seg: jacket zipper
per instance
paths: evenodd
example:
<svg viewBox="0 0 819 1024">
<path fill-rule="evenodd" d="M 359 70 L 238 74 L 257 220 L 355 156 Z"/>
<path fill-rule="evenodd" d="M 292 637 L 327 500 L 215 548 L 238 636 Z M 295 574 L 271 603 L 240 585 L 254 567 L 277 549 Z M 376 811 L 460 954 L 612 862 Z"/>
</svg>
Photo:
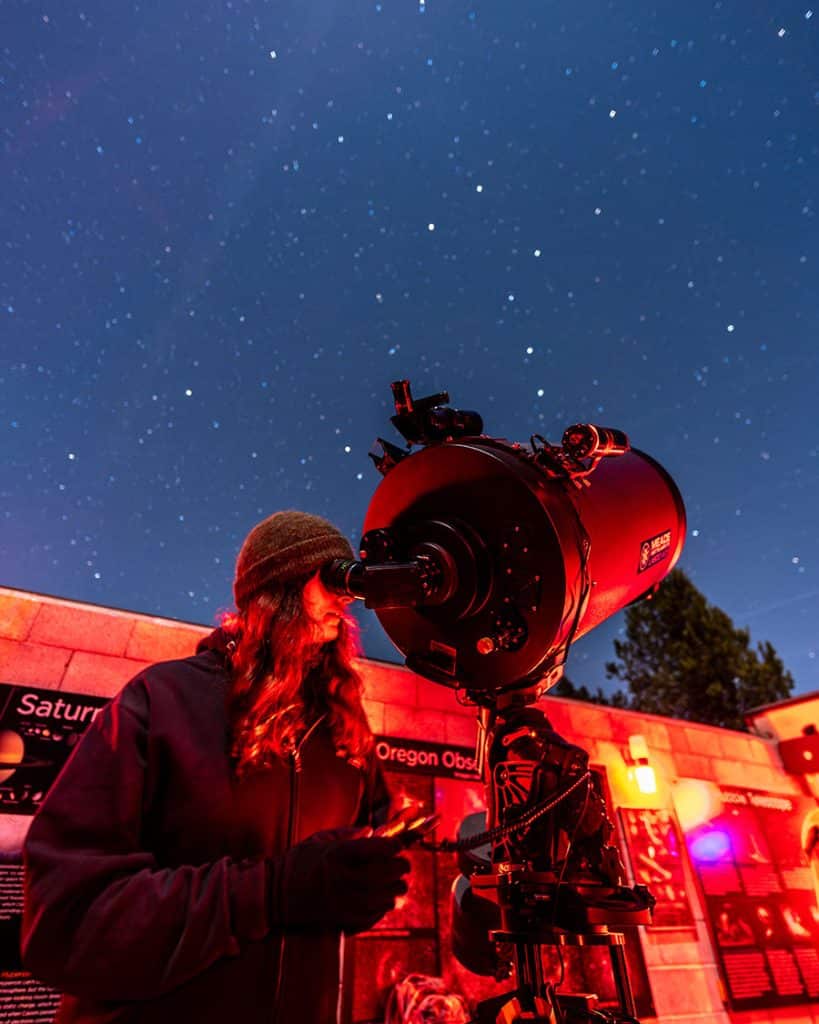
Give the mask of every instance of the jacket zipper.
<svg viewBox="0 0 819 1024">
<path fill-rule="evenodd" d="M 286 850 L 290 849 L 297 833 L 298 817 L 299 776 L 303 771 L 302 758 L 302 750 L 307 740 L 326 716 L 325 714 L 315 721 L 306 732 L 291 754 L 289 762 L 290 770 L 290 801 L 286 842 Z M 277 1024 L 281 997 L 282 977 L 285 957 L 286 933 L 282 932 L 279 946 L 278 967 L 276 977 L 276 988 L 274 996 L 272 1022 Z"/>
</svg>

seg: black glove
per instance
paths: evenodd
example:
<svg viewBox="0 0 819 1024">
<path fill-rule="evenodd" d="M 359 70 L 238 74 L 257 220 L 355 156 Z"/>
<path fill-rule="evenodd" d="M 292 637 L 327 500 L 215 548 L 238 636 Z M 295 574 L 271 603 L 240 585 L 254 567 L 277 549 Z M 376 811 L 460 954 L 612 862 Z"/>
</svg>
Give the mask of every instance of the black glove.
<svg viewBox="0 0 819 1024">
<path fill-rule="evenodd" d="M 363 829 L 350 828 L 319 832 L 290 849 L 282 858 L 278 889 L 272 893 L 271 919 L 274 927 L 328 929 L 353 933 L 367 930 L 394 907 L 396 897 L 408 892 L 403 876 L 410 870 L 409 860 L 399 855 L 402 846 L 399 840 L 366 835 Z"/>
</svg>

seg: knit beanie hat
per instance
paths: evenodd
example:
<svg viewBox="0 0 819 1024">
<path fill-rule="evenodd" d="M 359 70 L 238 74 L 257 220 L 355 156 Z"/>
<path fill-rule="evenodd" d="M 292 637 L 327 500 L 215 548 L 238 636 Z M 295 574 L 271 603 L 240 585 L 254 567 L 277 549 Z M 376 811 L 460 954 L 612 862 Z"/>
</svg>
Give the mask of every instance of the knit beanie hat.
<svg viewBox="0 0 819 1024">
<path fill-rule="evenodd" d="M 275 513 L 254 526 L 245 539 L 237 559 L 233 590 L 237 608 L 243 609 L 255 594 L 269 585 L 309 576 L 333 558 L 355 558 L 348 540 L 332 524 L 323 518 L 296 510 L 288 510 Z"/>
</svg>

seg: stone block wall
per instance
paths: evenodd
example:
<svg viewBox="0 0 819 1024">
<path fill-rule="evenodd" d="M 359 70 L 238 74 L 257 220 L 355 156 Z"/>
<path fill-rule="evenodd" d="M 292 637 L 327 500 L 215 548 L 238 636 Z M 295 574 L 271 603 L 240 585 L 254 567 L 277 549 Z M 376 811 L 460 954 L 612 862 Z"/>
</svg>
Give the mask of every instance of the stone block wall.
<svg viewBox="0 0 819 1024">
<path fill-rule="evenodd" d="M 558 733 L 589 751 L 591 763 L 605 766 L 612 801 L 616 807 L 671 807 L 671 789 L 679 778 L 691 778 L 782 793 L 798 793 L 798 783 L 781 769 L 774 742 L 755 736 L 547 696 L 541 705 Z M 110 697 L 148 663 L 190 655 L 210 627 L 0 588 L 0 682 Z M 695 918 L 694 928 L 644 932 L 642 944 L 658 1019 L 666 1024 L 702 1024 L 727 1021 L 718 970 L 697 887 L 689 876 L 688 887 Z M 402 666 L 367 660 L 361 665 L 365 683 L 365 704 L 373 732 L 396 737 L 473 746 L 476 732 L 474 711 L 458 705 L 453 692 L 419 677 Z M 657 794 L 645 796 L 636 791 L 627 756 L 628 738 L 635 733 L 644 736 L 659 782 Z M 767 1024 L 785 1020 L 819 1024 L 819 1016 L 808 1006 L 795 1012 L 780 1010 L 731 1015 L 740 1024 Z M 28 819 L 22 816 L 0 816 L 0 830 L 6 843 L 22 841 Z"/>
</svg>

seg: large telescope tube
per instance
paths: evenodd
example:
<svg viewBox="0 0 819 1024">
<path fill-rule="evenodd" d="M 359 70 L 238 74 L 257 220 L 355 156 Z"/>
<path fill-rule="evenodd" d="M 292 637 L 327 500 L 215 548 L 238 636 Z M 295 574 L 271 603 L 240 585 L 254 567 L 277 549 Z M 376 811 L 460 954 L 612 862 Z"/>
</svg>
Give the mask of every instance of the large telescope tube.
<svg viewBox="0 0 819 1024">
<path fill-rule="evenodd" d="M 677 561 L 685 538 L 685 513 L 681 495 L 667 472 L 647 454 L 631 449 L 603 459 L 581 481 L 553 473 L 532 451 L 502 440 L 479 436 L 431 444 L 403 458 L 389 469 L 373 496 L 365 517 L 361 562 L 335 562 L 324 575 L 329 585 L 364 598 L 412 669 L 438 682 L 468 690 L 476 699 L 504 690 L 536 685 L 561 665 L 572 642 L 634 600 L 651 592 Z M 547 685 L 559 680 L 559 670 Z"/>
</svg>

